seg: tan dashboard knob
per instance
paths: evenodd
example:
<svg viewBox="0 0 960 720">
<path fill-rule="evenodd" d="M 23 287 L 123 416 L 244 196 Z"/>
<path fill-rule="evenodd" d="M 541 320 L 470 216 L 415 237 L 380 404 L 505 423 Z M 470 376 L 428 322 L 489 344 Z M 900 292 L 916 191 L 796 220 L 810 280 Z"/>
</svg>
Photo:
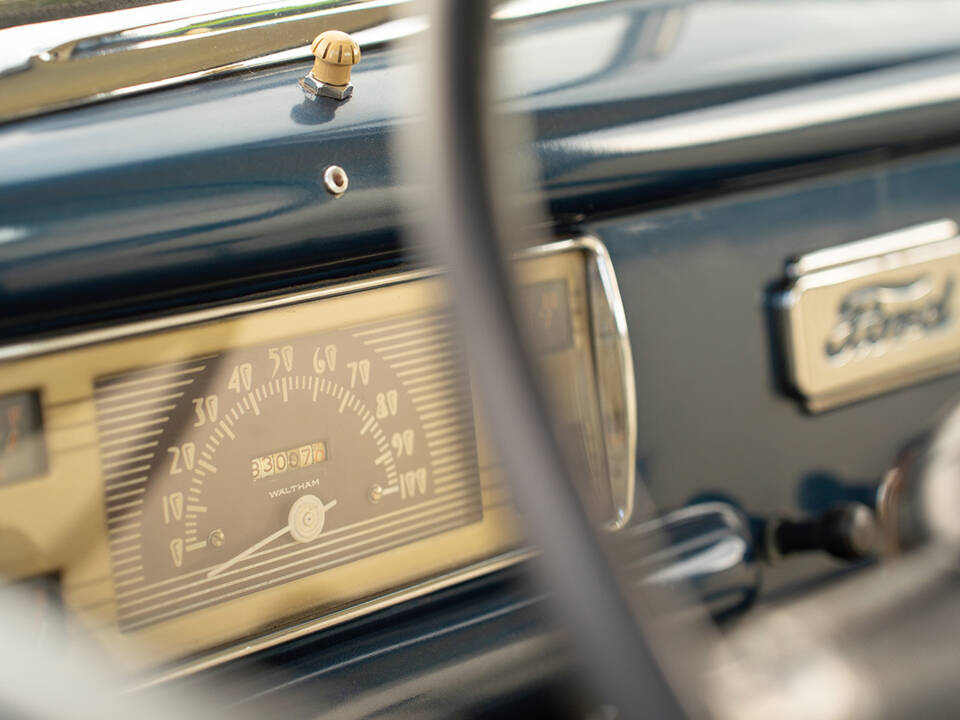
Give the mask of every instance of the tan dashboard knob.
<svg viewBox="0 0 960 720">
<path fill-rule="evenodd" d="M 315 60 L 312 70 L 300 83 L 304 90 L 314 96 L 324 96 L 342 100 L 350 96 L 353 89 L 350 79 L 352 66 L 360 62 L 361 52 L 358 44 L 346 33 L 335 30 L 328 30 L 318 35 L 314 40 L 311 47 Z"/>
</svg>

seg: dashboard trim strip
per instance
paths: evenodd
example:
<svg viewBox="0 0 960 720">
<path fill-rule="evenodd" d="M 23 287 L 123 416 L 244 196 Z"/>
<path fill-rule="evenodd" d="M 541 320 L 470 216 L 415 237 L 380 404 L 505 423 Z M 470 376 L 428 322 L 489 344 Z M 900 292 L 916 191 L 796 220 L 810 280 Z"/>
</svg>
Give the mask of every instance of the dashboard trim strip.
<svg viewBox="0 0 960 720">
<path fill-rule="evenodd" d="M 436 276 L 439 272 L 429 269 L 418 269 L 330 285 L 279 296 L 274 296 L 128 323 L 32 341 L 26 341 L 0 347 L 0 363 L 33 356 L 49 354 L 132 337 L 236 317 L 256 312 L 295 305 L 325 298 L 356 293 L 380 287 L 411 282 Z"/>
<path fill-rule="evenodd" d="M 414 35 L 426 29 L 426 18 L 410 11 L 416 5 L 410 0 L 310 0 L 256 2 L 238 7 L 212 11 L 190 0 L 0 29 L 0 123 L 222 75 L 312 58 L 310 43 L 323 30 L 336 29 L 350 32 L 363 50 Z M 496 21 L 509 22 L 606 2 L 611 0 L 509 0 L 499 3 L 492 13 Z"/>
<path fill-rule="evenodd" d="M 504 553 L 495 557 L 407 587 L 355 604 L 336 612 L 275 631 L 255 639 L 234 645 L 178 665 L 171 669 L 154 674 L 131 687 L 132 691 L 144 689 L 182 678 L 310 634 L 431 593 L 508 568 L 533 557 L 535 552 L 525 548 Z"/>
</svg>

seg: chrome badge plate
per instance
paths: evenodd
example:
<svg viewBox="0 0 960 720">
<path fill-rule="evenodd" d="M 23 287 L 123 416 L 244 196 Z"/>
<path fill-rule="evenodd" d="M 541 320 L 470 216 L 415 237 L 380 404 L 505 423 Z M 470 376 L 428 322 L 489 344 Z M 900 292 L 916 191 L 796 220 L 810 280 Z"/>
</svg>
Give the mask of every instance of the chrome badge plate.
<svg viewBox="0 0 960 720">
<path fill-rule="evenodd" d="M 789 380 L 804 397 L 809 410 L 817 412 L 960 368 L 960 230 L 953 220 L 941 220 L 804 255 L 788 262 L 786 287 L 777 297 Z"/>
</svg>

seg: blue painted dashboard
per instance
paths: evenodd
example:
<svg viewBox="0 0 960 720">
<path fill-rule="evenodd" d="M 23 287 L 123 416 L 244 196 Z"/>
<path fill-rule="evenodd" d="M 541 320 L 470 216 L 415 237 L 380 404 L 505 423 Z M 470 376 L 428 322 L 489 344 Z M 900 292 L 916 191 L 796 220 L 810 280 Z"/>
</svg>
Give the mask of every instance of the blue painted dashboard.
<svg viewBox="0 0 960 720">
<path fill-rule="evenodd" d="M 673 508 L 702 496 L 725 496 L 754 514 L 812 511 L 870 488 L 906 441 L 929 425 L 960 389 L 955 375 L 815 417 L 805 414 L 783 385 L 766 296 L 792 255 L 943 217 L 960 218 L 957 100 L 935 97 L 921 106 L 871 106 L 880 93 L 950 80 L 960 75 L 960 35 L 950 23 L 917 22 L 920 5 L 944 9 L 941 3 L 878 2 L 852 36 L 845 16 L 862 3 L 657 3 L 608 3 L 506 26 L 501 54 L 517 71 L 502 89 L 506 111 L 532 115 L 531 155 L 540 169 L 544 199 L 557 234 L 589 231 L 608 245 L 619 277 L 636 362 L 640 472 L 658 504 Z M 0 333 L 8 340 L 167 312 L 410 264 L 401 245 L 410 207 L 394 154 L 397 129 L 416 120 L 416 69 L 408 47 L 370 50 L 355 72 L 356 95 L 345 103 L 306 101 L 296 82 L 307 66 L 299 64 L 223 78 L 9 124 L 0 130 Z M 810 557 L 768 571 L 767 593 L 820 578 L 838 567 L 831 561 Z M 339 200 L 324 192 L 320 175 L 330 163 L 347 169 L 351 189 Z M 572 37 L 601 53 L 570 53 Z"/>
<path fill-rule="evenodd" d="M 357 71 L 357 94 L 344 104 L 307 102 L 296 84 L 305 64 L 234 76 L 15 123 L 0 128 L 0 299 L 5 309 L 0 326 L 7 337 L 243 294 L 394 263 L 406 216 L 392 148 L 397 127 L 416 118 L 416 75 L 408 49 L 369 51 Z M 887 13 L 871 23 L 872 34 L 851 39 L 846 26 L 802 2 L 764 11 L 764 31 L 724 43 L 719 28 L 737 28 L 755 9 L 751 3 L 642 5 L 611 3 L 507 26 L 502 54 L 517 70 L 505 91 L 507 109 L 533 113 L 536 142 L 531 147 L 555 223 L 570 226 L 600 214 L 620 213 L 867 164 L 948 141 L 954 131 L 950 107 L 925 108 L 923 125 L 909 112 L 858 115 L 740 135 L 710 136 L 720 119 L 743 119 L 887 85 L 891 87 L 957 70 L 951 53 L 960 40 L 882 2 Z M 342 164 L 350 175 L 351 193 L 337 201 L 322 191 L 319 174 L 330 163 Z M 573 31 L 581 42 L 606 50 L 587 60 L 563 50 Z M 789 41 L 791 53 L 778 52 Z"/>
</svg>

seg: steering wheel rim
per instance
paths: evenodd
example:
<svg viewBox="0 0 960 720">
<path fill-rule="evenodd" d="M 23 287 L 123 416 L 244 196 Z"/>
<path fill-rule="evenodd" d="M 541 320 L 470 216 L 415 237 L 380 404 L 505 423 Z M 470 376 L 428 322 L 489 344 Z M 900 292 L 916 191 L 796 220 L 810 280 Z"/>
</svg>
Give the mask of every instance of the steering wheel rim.
<svg viewBox="0 0 960 720">
<path fill-rule="evenodd" d="M 508 257 L 524 225 L 511 216 L 511 199 L 502 195 L 509 186 L 509 171 L 500 160 L 487 90 L 491 73 L 491 24 L 488 4 L 431 0 L 424 69 L 427 78 L 422 99 L 426 118 L 409 134 L 406 162 L 420 168 L 419 180 L 432 200 L 421 233 L 427 256 L 447 271 L 458 325 L 497 448 L 526 526 L 541 553 L 539 563 L 542 578 L 555 595 L 556 605 L 596 686 L 626 716 L 683 717 L 687 714 L 664 673 L 615 570 L 615 563 L 582 505 L 551 425 L 544 397 L 523 340 Z"/>
</svg>

